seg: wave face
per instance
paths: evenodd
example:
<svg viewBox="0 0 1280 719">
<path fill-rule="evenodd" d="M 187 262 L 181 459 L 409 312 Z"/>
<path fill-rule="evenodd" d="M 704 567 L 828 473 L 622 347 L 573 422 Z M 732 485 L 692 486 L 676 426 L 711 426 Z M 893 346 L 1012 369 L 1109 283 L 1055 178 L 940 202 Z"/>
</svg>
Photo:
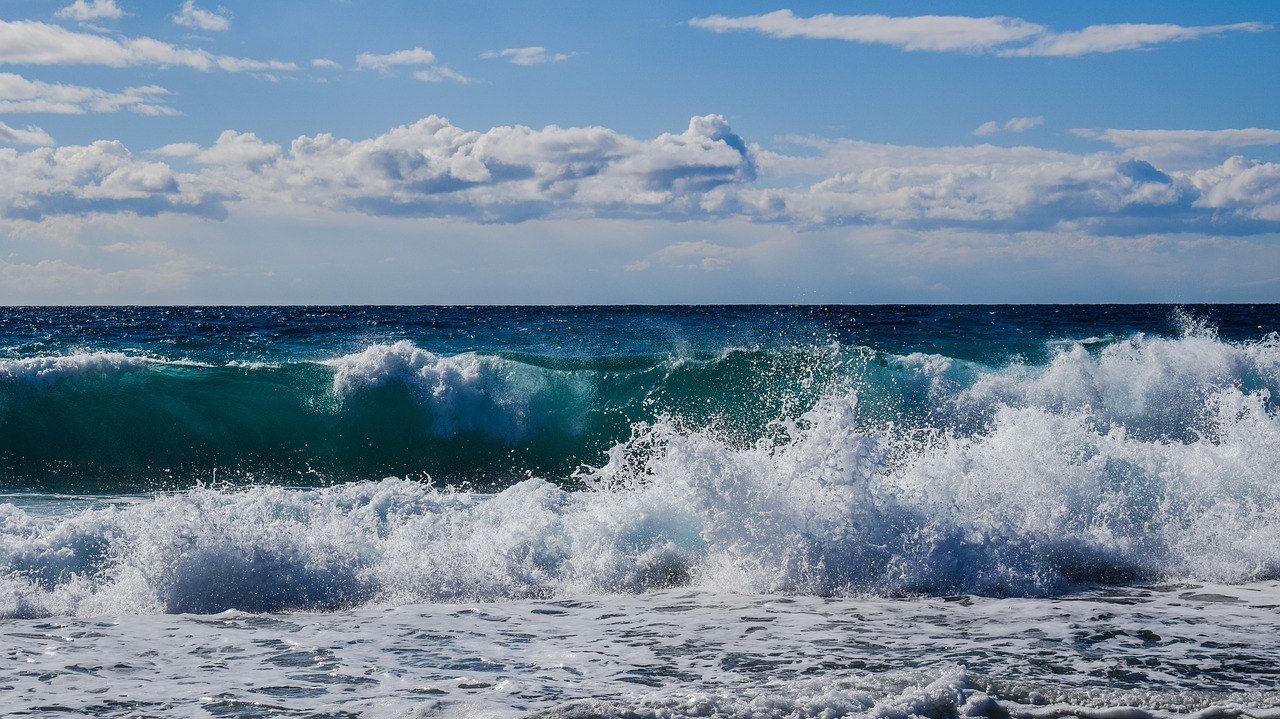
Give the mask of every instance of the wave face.
<svg viewBox="0 0 1280 719">
<path fill-rule="evenodd" d="M 571 343 L 546 328 L 562 316 L 550 309 L 457 344 L 326 330 L 289 335 L 286 350 L 228 357 L 225 349 L 161 354 L 157 343 L 62 352 L 17 342 L 0 365 L 0 419 L 7 502 L 0 506 L 0 611 L 4 615 L 259 611 L 649 592 L 679 586 L 746 593 L 1047 596 L 1093 585 L 1185 580 L 1239 582 L 1280 577 L 1280 344 L 1272 308 L 1220 309 L 1217 325 L 1189 312 L 1120 308 L 1109 321 L 1054 318 L 1061 308 L 997 312 L 984 308 L 879 311 L 768 308 L 569 313 L 587 350 L 554 351 Z M 457 325 L 471 332 L 500 311 L 488 309 Z M 542 333 L 532 342 L 520 339 L 520 326 Z"/>
</svg>

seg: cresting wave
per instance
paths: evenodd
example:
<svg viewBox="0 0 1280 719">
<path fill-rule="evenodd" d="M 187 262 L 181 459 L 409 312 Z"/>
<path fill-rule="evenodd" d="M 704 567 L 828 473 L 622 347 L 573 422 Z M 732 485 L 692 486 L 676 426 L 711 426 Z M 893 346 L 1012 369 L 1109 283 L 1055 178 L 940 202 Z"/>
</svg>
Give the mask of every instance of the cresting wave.
<svg viewBox="0 0 1280 719">
<path fill-rule="evenodd" d="M 255 611 L 640 592 L 676 586 L 758 593 L 1043 596 L 1094 584 L 1191 580 L 1237 582 L 1280 577 L 1280 410 L 1280 339 L 1225 343 L 1204 327 L 1190 327 L 1181 338 L 1134 337 L 1098 347 L 1066 342 L 1045 365 L 990 368 L 937 356 L 888 357 L 832 350 L 815 353 L 845 373 L 829 372 L 814 403 L 786 406 L 751 434 L 711 417 L 661 412 L 632 424 L 629 437 L 571 476 L 530 478 L 492 492 L 391 478 L 303 490 L 266 486 L 198 488 L 73 512 L 47 513 L 0 504 L 0 615 Z M 407 345 L 379 347 L 335 361 L 330 384 L 344 403 L 390 383 L 423 393 L 422 404 L 456 391 L 462 405 L 447 405 L 458 422 L 492 423 L 483 413 L 502 410 L 501 398 L 528 398 L 511 417 L 526 418 L 544 392 L 574 397 L 573 371 L 554 370 L 532 384 L 489 357 L 440 358 Z M 641 404 L 661 395 L 651 386 L 637 396 Z M 703 364 L 722 372 L 728 355 Z M 499 425 L 518 436 L 518 422 Z"/>
<path fill-rule="evenodd" d="M 828 350 L 803 348 L 792 351 L 732 350 L 707 356 L 559 358 L 475 353 L 440 355 L 403 340 L 322 361 L 258 362 L 234 360 L 222 365 L 113 352 L 92 352 L 0 360 L 0 482 L 13 489 L 91 492 L 170 490 L 219 479 L 245 483 L 320 484 L 394 476 L 431 476 L 441 483 L 503 486 L 530 473 L 563 478 L 584 462 L 597 461 L 611 445 L 626 437 L 632 424 L 668 413 L 704 423 L 712 415 L 729 418 L 743 431 L 756 432 L 798 396 L 818 394 L 809 376 Z"/>
</svg>

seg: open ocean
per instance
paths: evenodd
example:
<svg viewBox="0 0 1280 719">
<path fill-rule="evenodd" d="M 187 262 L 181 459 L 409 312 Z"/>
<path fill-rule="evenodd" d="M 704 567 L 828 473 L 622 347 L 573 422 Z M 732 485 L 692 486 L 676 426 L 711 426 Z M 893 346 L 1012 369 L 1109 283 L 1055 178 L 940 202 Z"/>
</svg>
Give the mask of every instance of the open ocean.
<svg viewBox="0 0 1280 719">
<path fill-rule="evenodd" d="M 0 715 L 7 717 L 877 717 L 1280 719 L 1280 305 L 1122 306 L 0 308 Z"/>
</svg>

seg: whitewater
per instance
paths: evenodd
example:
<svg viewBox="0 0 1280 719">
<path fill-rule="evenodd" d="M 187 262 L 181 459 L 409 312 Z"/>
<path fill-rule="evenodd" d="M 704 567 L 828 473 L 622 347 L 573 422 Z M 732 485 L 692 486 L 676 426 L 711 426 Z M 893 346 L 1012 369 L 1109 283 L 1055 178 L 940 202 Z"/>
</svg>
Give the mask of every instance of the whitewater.
<svg viewBox="0 0 1280 719">
<path fill-rule="evenodd" d="M 9 308 L 0 311 L 0 709 L 5 716 L 1063 717 L 1280 717 L 1280 310 L 1266 306 L 404 308 Z"/>
</svg>

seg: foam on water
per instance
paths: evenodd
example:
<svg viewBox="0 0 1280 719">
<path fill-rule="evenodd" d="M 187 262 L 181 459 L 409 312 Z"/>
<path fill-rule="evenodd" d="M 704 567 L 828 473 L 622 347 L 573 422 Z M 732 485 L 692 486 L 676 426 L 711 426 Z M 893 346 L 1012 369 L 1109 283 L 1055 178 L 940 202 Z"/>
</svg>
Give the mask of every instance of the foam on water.
<svg viewBox="0 0 1280 719">
<path fill-rule="evenodd" d="M 511 443 L 517 442 L 557 421 L 580 426 L 593 398 L 594 388 L 590 377 L 530 366 L 491 355 L 468 353 L 450 356 L 442 356 L 420 348 L 407 340 L 388 345 L 380 344 L 323 363 L 334 369 L 333 392 L 340 398 L 390 384 L 406 385 L 432 413 L 434 420 L 433 430 L 441 436 L 477 430 Z"/>
<path fill-rule="evenodd" d="M 530 478 L 493 493 L 390 478 L 304 491 L 272 487 L 207 487 L 55 516 L 0 504 L 0 612 L 7 616 L 117 612 L 214 612 L 236 607 L 253 611 L 651 591 L 675 585 L 722 591 L 884 595 L 975 593 L 999 596 L 1049 596 L 1094 583 L 1179 580 L 1248 581 L 1280 575 L 1280 415 L 1272 394 L 1280 388 L 1280 339 L 1228 344 L 1197 325 L 1176 339 L 1135 337 L 1092 350 L 1064 344 L 1046 365 L 991 368 L 922 355 L 872 361 L 863 352 L 838 361 L 860 361 L 844 383 L 830 383 L 822 399 L 798 415 L 786 411 L 752 438 L 670 414 L 638 423 L 598 467 L 583 466 L 572 478 Z M 438 356 L 406 342 L 375 347 L 332 361 L 334 391 L 342 396 L 396 382 L 441 405 L 434 420 L 519 437 L 533 414 L 565 406 L 564 395 L 589 391 L 579 376 L 483 355 Z M 905 396 L 926 394 L 928 412 L 915 415 L 867 411 L 866 402 L 885 401 L 886 386 Z M 74 366 L 127 367 L 133 359 L 88 354 Z"/>
<path fill-rule="evenodd" d="M 26 386 L 47 387 L 63 381 L 88 378 L 110 378 L 149 367 L 168 364 L 198 366 L 197 363 L 165 360 L 146 356 L 131 355 L 121 352 L 88 351 L 62 355 L 42 356 L 14 359 L 0 359 L 0 382 L 18 383 Z"/>
<path fill-rule="evenodd" d="M 955 597 L 906 601 L 720 594 L 679 590 L 636 596 L 579 596 L 563 601 L 533 600 L 486 604 L 434 604 L 316 614 L 265 615 L 231 611 L 209 616 L 10 620 L 0 630 L 10 661 L 0 663 L 7 712 L 105 717 L 148 716 L 280 716 L 625 718 L 938 717 L 1152 719 L 1280 716 L 1280 695 L 1272 681 L 1280 628 L 1273 607 L 1280 599 L 1280 585 L 1270 583 L 1237 587 L 1189 586 L 1085 594 L 1046 600 Z"/>
</svg>

